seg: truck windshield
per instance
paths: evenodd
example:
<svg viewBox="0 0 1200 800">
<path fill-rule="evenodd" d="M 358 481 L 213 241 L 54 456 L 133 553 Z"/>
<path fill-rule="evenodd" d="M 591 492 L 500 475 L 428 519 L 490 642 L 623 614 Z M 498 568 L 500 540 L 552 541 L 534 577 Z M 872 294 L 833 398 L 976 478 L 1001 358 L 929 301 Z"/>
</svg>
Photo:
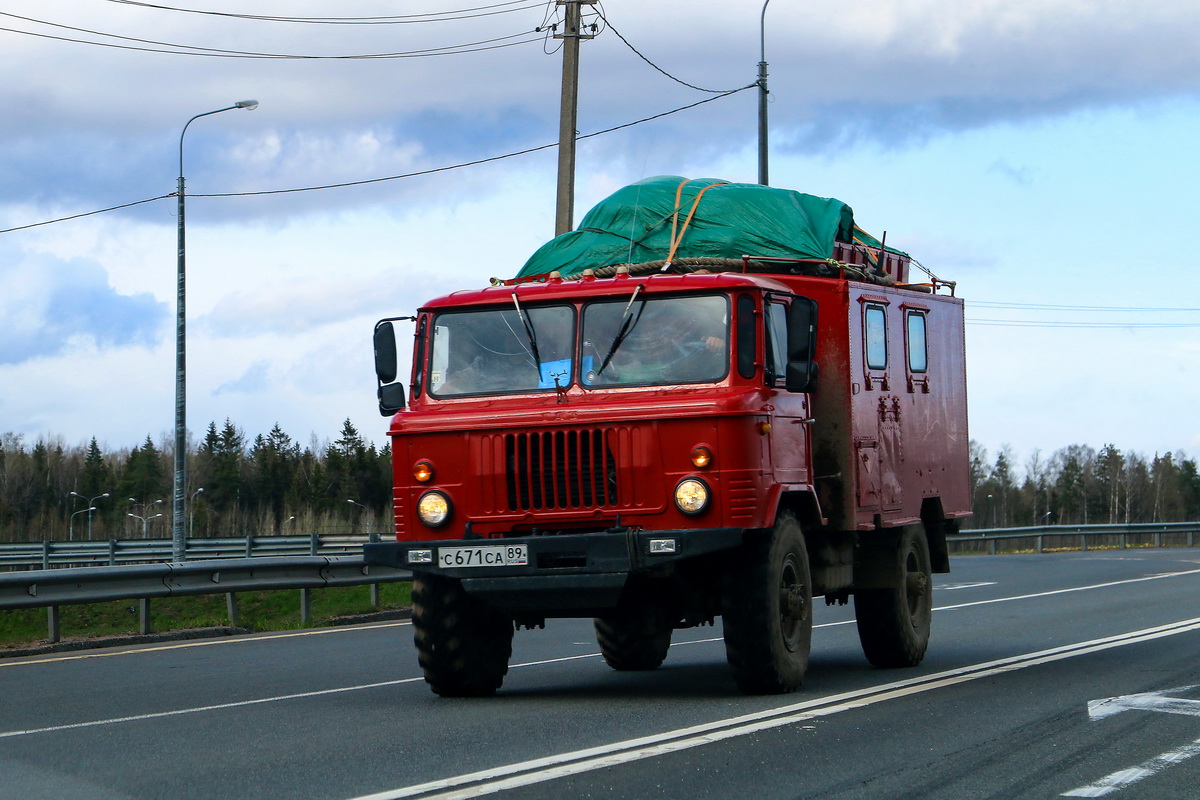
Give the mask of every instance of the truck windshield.
<svg viewBox="0 0 1200 800">
<path fill-rule="evenodd" d="M 430 393 L 437 397 L 447 397 L 515 392 L 553 391 L 570 384 L 573 372 L 574 334 L 574 313 L 571 306 L 521 306 L 529 327 L 521 320 L 517 308 L 440 313 L 434 318 L 430 370 Z M 530 341 L 536 341 L 537 359 Z"/>
<path fill-rule="evenodd" d="M 625 326 L 624 336 L 614 350 L 613 345 L 620 334 L 629 299 L 588 303 L 584 308 L 581 351 L 582 385 L 590 387 L 632 385 L 659 385 L 716 381 L 724 378 L 728 369 L 728 300 L 723 294 L 636 299 L 628 310 L 635 324 Z M 601 368 L 610 351 L 609 363 Z"/>
</svg>

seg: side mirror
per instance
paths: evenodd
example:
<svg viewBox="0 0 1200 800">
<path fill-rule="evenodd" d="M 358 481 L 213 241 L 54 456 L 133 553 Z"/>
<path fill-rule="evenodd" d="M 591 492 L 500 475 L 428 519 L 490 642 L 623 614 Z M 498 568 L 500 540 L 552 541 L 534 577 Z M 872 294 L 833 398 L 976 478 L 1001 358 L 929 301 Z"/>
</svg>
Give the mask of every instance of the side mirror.
<svg viewBox="0 0 1200 800">
<path fill-rule="evenodd" d="M 373 336 L 375 367 L 378 383 L 377 393 L 381 415 L 390 416 L 407 407 L 403 383 L 397 383 L 398 363 L 396 336 L 393 322 L 400 319 L 416 319 L 412 317 L 401 317 L 382 320 L 376 324 Z"/>
<path fill-rule="evenodd" d="M 787 391 L 797 393 L 809 393 L 817 391 L 818 365 L 814 362 L 789 362 L 786 369 L 785 386 Z"/>
<path fill-rule="evenodd" d="M 787 360 L 785 379 L 785 389 L 790 392 L 815 392 L 817 385 L 818 370 L 815 358 L 817 322 L 817 303 L 811 299 L 800 297 L 794 297 L 788 311 Z"/>
<path fill-rule="evenodd" d="M 381 321 L 376 326 L 374 332 L 374 350 L 375 368 L 378 380 L 382 384 L 391 384 L 396 380 L 397 368 L 397 352 L 394 327 L 391 321 Z"/>
<path fill-rule="evenodd" d="M 380 386 L 378 392 L 380 413 L 384 416 L 391 416 L 406 407 L 406 399 L 403 383 L 389 383 Z"/>
</svg>

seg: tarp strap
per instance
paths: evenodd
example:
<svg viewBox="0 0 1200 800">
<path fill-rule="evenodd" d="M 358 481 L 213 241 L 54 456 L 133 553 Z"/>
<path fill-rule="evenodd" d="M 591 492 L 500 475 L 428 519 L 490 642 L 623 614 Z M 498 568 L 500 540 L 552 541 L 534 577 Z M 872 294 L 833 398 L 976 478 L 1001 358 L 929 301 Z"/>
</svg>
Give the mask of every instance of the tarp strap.
<svg viewBox="0 0 1200 800">
<path fill-rule="evenodd" d="M 698 192 L 693 200 L 691 207 L 681 229 L 678 230 L 678 237 L 676 233 L 678 214 L 680 207 L 680 201 L 683 187 L 691 181 L 685 180 L 677 187 L 674 210 L 672 220 L 672 231 L 670 247 L 666 260 L 668 266 L 673 260 L 676 252 L 695 213 L 701 199 L 705 192 L 714 187 L 727 184 L 727 182 L 717 182 L 704 187 Z"/>
</svg>

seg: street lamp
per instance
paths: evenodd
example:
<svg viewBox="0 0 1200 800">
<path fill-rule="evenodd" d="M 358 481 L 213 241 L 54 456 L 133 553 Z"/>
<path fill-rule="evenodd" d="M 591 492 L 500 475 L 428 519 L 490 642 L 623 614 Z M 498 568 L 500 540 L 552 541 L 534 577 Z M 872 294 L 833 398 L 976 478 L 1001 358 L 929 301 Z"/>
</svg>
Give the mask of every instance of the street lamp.
<svg viewBox="0 0 1200 800">
<path fill-rule="evenodd" d="M 82 513 L 88 513 L 96 510 L 96 507 L 90 507 L 71 514 L 69 522 L 69 541 L 73 541 L 73 521 L 75 516 Z M 90 520 L 90 513 L 89 515 L 89 522 Z"/>
<path fill-rule="evenodd" d="M 768 143 L 767 122 L 768 118 L 767 105 L 768 100 L 767 71 L 767 65 L 765 53 L 765 17 L 767 6 L 771 0 L 765 0 L 762 9 L 760 23 L 760 61 L 758 65 L 759 108 L 758 113 L 759 184 L 764 186 L 768 185 Z"/>
<path fill-rule="evenodd" d="M 257 100 L 244 100 L 227 107 L 196 115 L 187 121 L 182 129 L 179 142 L 179 170 L 177 188 L 178 211 L 177 272 L 176 386 L 175 395 L 175 444 L 174 461 L 172 547 L 174 561 L 184 561 L 186 551 L 185 518 L 186 464 L 186 410 L 185 263 L 185 183 L 183 165 L 183 142 L 188 126 L 198 118 L 236 109 L 254 110 L 258 105 Z"/>
<path fill-rule="evenodd" d="M 347 499 L 347 503 L 351 504 L 360 508 L 365 512 L 369 512 L 369 509 L 365 505 L 358 502 L 352 499 Z M 368 516 L 368 523 L 370 521 Z"/>
<path fill-rule="evenodd" d="M 148 524 L 149 520 L 162 517 L 161 513 L 146 517 L 130 513 L 126 516 L 141 520 L 143 525 L 143 539 L 148 539 Z"/>
<path fill-rule="evenodd" d="M 149 515 L 149 511 L 155 506 L 161 505 L 164 501 L 161 499 L 153 501 L 149 501 L 144 503 L 133 497 L 129 497 L 128 501 L 140 509 L 141 514 L 135 514 L 127 513 L 128 516 L 143 520 L 154 518 Z M 162 516 L 161 513 L 155 516 Z M 144 539 L 145 537 L 145 529 L 144 531 Z"/>
<path fill-rule="evenodd" d="M 69 495 L 83 499 L 88 499 L 88 506 L 94 506 L 97 499 L 107 498 L 111 495 L 107 492 L 90 499 L 85 498 L 79 493 L 72 491 Z M 89 541 L 92 539 L 92 515 L 89 513 L 88 520 L 88 526 L 87 537 Z M 93 511 L 98 509 L 93 508 L 87 510 Z"/>
<path fill-rule="evenodd" d="M 205 491 L 203 486 L 194 491 L 189 498 L 188 511 L 188 519 L 189 523 L 188 538 L 194 538 L 194 512 L 192 509 L 196 496 Z"/>
</svg>

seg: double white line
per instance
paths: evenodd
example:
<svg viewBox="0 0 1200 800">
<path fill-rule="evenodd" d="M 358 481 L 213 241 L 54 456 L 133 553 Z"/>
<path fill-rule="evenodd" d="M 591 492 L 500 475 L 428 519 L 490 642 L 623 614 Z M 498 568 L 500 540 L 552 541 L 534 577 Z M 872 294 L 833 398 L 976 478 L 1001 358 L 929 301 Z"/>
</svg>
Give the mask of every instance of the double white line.
<svg viewBox="0 0 1200 800">
<path fill-rule="evenodd" d="M 360 797 L 352 800 L 398 800 L 403 797 L 425 800 L 448 800 L 471 798 L 672 753 L 896 699 L 1014 671 L 1107 650 L 1200 630 L 1200 617 L 1171 624 L 1015 656 L 925 676 L 811 700 L 653 735 L 503 766 Z"/>
</svg>

